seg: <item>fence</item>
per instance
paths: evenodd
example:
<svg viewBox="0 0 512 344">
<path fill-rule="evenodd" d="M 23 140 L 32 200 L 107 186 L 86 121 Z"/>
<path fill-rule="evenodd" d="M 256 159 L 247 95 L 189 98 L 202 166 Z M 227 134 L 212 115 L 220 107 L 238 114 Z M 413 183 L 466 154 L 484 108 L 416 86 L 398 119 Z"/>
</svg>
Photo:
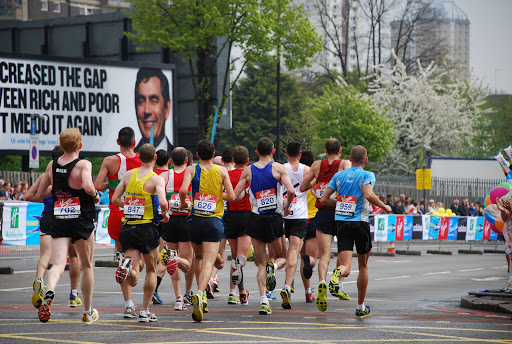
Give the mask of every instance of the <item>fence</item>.
<svg viewBox="0 0 512 344">
<path fill-rule="evenodd" d="M 0 171 L 0 179 L 2 179 L 7 182 L 10 182 L 13 186 L 19 182 L 25 180 L 23 181 L 27 181 L 30 185 L 36 181 L 38 177 L 43 173 L 41 172 L 30 172 L 10 171 Z"/>
<path fill-rule="evenodd" d="M 505 181 L 504 179 L 476 179 L 454 178 L 442 178 L 436 177 L 432 178 L 432 190 L 416 190 L 416 178 L 412 176 L 376 176 L 375 192 L 385 195 L 390 194 L 397 196 L 402 193 L 414 200 L 420 200 L 424 198 L 433 199 L 437 202 L 443 202 L 447 208 L 450 206 L 455 198 L 459 199 L 463 197 L 468 198 L 469 202 L 478 202 L 482 203 L 488 192 L 497 185 Z"/>
</svg>

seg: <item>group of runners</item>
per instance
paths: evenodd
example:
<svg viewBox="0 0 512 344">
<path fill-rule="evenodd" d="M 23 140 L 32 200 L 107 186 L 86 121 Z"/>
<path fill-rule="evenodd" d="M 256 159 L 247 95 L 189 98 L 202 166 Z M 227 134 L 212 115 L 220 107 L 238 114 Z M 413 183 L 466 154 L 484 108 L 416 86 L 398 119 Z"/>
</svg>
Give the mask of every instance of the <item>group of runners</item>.
<svg viewBox="0 0 512 344">
<path fill-rule="evenodd" d="M 60 152 L 57 146 L 46 171 L 29 190 L 29 199 L 44 201 L 44 209 L 41 221 L 41 255 L 33 288 L 32 304 L 38 308 L 39 321 L 48 322 L 56 286 L 65 269 L 67 257 L 71 260 L 70 277 L 71 281 L 70 306 L 84 305 L 82 322 L 88 325 L 99 319 L 99 314 L 92 306 L 94 278 L 92 263 L 93 259 L 95 204 L 98 200 L 98 191 L 110 190 L 108 233 L 115 241 L 119 262 L 115 277 L 121 288 L 125 304 L 124 318 L 137 318 L 136 308 L 131 295 L 131 288 L 137 285 L 141 271 L 145 268 L 142 306 L 138 314 L 139 322 L 155 322 L 158 317 L 149 311 L 150 302 L 159 303 L 158 287 L 167 270 L 171 277 L 176 297 L 175 310 L 183 310 L 192 305 L 192 319 L 200 323 L 208 311 L 208 300 L 216 289 L 216 270 L 224 268 L 226 240 L 230 243 L 231 253 L 229 304 L 248 305 L 249 292 L 244 287 L 244 270 L 252 244 L 258 269 L 256 277 L 260 299 L 259 314 L 272 314 L 268 296 L 277 286 L 276 271 L 285 268 L 285 279 L 280 293 L 283 309 L 291 309 L 294 278 L 299 262 L 307 303 L 315 303 L 320 312 L 327 310 L 327 292 L 341 300 L 351 300 L 343 287 L 343 278 L 350 274 L 353 246 L 357 251 L 359 273 L 357 279 L 358 299 L 355 317 L 362 318 L 371 314 L 370 308 L 364 302 L 368 280 L 367 264 L 372 245 L 369 224 L 370 202 L 388 212 L 392 210 L 373 193 L 374 173 L 363 170 L 368 159 L 365 147 L 353 146 L 348 160 L 340 160 L 342 149 L 338 139 L 329 139 L 325 145 L 326 160 L 315 161 L 312 151 L 302 150 L 300 142 L 290 141 L 286 146 L 287 164 L 279 164 L 272 159 L 275 152 L 273 141 L 263 136 L 256 144 L 257 161 L 249 166 L 249 154 L 246 146 L 224 147 L 220 159 L 215 156 L 215 146 L 209 140 L 200 140 L 197 145 L 198 164 L 192 165 L 193 155 L 183 147 L 174 148 L 171 155 L 148 144 L 142 145 L 136 154 L 135 132 L 128 126 L 119 131 L 117 142 L 121 153 L 105 158 L 96 181 L 92 180 L 91 163 L 78 157 L 82 145 L 80 131 L 73 127 L 60 133 Z M 337 236 L 338 254 L 336 267 L 330 280 L 326 282 L 333 236 Z M 318 295 L 313 297 L 310 278 L 316 265 L 319 273 Z M 76 294 L 81 269 L 81 286 L 83 302 Z M 185 273 L 185 294 L 181 293 L 181 272 Z M 194 276 L 197 284 L 197 293 L 192 292 Z M 53 265 L 45 276 L 50 259 Z"/>
</svg>

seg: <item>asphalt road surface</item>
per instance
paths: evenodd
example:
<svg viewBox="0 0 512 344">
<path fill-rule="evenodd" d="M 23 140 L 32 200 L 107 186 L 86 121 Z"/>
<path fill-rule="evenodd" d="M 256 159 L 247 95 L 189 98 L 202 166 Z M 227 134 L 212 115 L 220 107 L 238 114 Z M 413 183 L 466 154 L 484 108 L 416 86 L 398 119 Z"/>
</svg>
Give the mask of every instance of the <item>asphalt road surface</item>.
<svg viewBox="0 0 512 344">
<path fill-rule="evenodd" d="M 278 284 L 275 293 L 277 300 L 271 301 L 273 315 L 258 315 L 259 301 L 255 276 L 257 267 L 249 261 L 244 271 L 246 288 L 250 291 L 248 306 L 228 305 L 228 268 L 221 270 L 218 275 L 221 291 L 208 301 L 209 311 L 202 323 L 195 323 L 191 318 L 191 306 L 185 311 L 173 311 L 174 296 L 169 275 L 165 277 L 159 290 L 164 305 L 152 305 L 149 309 L 159 317 L 156 323 L 140 323 L 135 319 L 123 319 L 124 306 L 120 289 L 114 278 L 115 268 L 95 268 L 94 306 L 99 310 L 100 319 L 89 327 L 81 324 L 81 308 L 68 308 L 69 282 L 68 272 L 64 274 L 56 291 L 51 320 L 44 324 L 38 321 L 37 310 L 31 305 L 32 283 L 36 271 L 17 271 L 12 275 L 0 275 L 0 343 L 12 344 L 27 343 L 268 343 L 415 343 L 461 343 L 476 342 L 512 344 L 512 322 L 510 315 L 469 310 L 460 307 L 460 298 L 470 291 L 502 288 L 507 282 L 506 262 L 503 254 L 468 255 L 455 254 L 451 256 L 429 255 L 416 256 L 370 257 L 369 268 L 370 280 L 366 302 L 372 308 L 372 315 L 363 319 L 354 318 L 357 295 L 357 259 L 353 259 L 353 271 L 343 285 L 353 300 L 343 302 L 328 295 L 328 308 L 326 312 L 319 312 L 315 305 L 305 303 L 304 290 L 298 271 L 295 280 L 295 292 L 292 296 L 292 310 L 282 310 L 279 290 L 284 284 L 284 270 L 277 273 Z M 141 306 L 144 272 L 139 284 L 133 291 L 135 305 Z M 316 268 L 312 280 L 315 290 L 319 280 Z M 334 260 L 331 260 L 330 270 L 334 269 Z"/>
</svg>

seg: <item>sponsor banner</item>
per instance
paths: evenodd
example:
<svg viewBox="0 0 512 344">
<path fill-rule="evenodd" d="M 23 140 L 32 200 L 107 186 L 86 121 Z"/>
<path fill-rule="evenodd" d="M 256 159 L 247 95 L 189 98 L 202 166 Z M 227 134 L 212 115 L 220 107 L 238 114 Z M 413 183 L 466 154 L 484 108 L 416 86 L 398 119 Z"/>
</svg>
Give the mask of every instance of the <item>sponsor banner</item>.
<svg viewBox="0 0 512 344">
<path fill-rule="evenodd" d="M 392 217 L 393 216 L 383 215 L 378 215 L 374 217 L 375 225 L 375 231 L 374 238 L 375 236 L 375 241 L 388 241 L 388 219 Z"/>
<path fill-rule="evenodd" d="M 484 222 L 484 217 L 474 217 L 476 220 L 476 226 L 475 239 L 473 240 L 483 240 Z"/>
<path fill-rule="evenodd" d="M 446 240 L 448 239 L 449 225 L 449 217 L 442 217 L 440 220 L 440 225 L 438 239 L 441 240 Z"/>
<path fill-rule="evenodd" d="M 86 63 L 0 57 L 0 137 L 0 146 L 2 150 L 26 152 L 31 147 L 37 147 L 42 152 L 50 152 L 54 146 L 59 144 L 59 133 L 67 128 L 76 127 L 82 132 L 83 149 L 81 153 L 94 152 L 116 152 L 119 148 L 115 140 L 121 127 L 129 126 L 135 130 L 137 143 L 144 137 L 148 143 L 152 132 L 155 138 L 155 147 L 165 149 L 174 142 L 173 131 L 173 71 L 169 69 L 154 73 L 156 69 Z M 30 134 L 38 136 L 37 146 L 30 138 Z M 153 97 L 148 91 L 157 88 L 157 97 Z M 136 91 L 137 76 L 140 69 L 141 77 Z M 31 130 L 32 119 L 35 123 L 35 131 Z M 151 106 L 150 115 L 146 110 Z"/>
<path fill-rule="evenodd" d="M 101 207 L 97 213 L 97 217 L 95 237 L 95 242 L 98 244 L 113 244 L 115 243 L 113 239 L 111 239 L 108 233 L 108 221 L 110 210 L 106 207 Z"/>
<path fill-rule="evenodd" d="M 395 241 L 403 241 L 404 239 L 404 215 L 398 215 L 396 216 L 395 237 Z"/>
<path fill-rule="evenodd" d="M 447 240 L 457 240 L 457 237 L 459 225 L 459 217 L 449 217 L 449 224 L 448 235 Z"/>
<path fill-rule="evenodd" d="M 430 222 L 431 216 L 429 215 L 422 215 L 422 229 L 423 231 L 422 236 L 422 240 L 427 240 L 431 239 L 429 235 L 430 235 Z"/>
<path fill-rule="evenodd" d="M 467 224 L 467 217 L 459 217 L 458 223 L 457 240 L 466 240 Z"/>
<path fill-rule="evenodd" d="M 403 236 L 403 240 L 411 240 L 413 237 L 413 220 L 414 216 L 410 215 L 405 215 L 404 218 L 404 225 Z"/>
<path fill-rule="evenodd" d="M 423 236 L 423 225 L 424 221 L 423 220 L 423 216 L 412 216 L 413 227 L 412 238 L 414 240 L 422 240 Z"/>
<path fill-rule="evenodd" d="M 27 216 L 26 220 L 27 226 L 26 224 L 27 236 L 26 245 L 39 245 L 40 241 L 39 242 L 40 230 L 40 222 L 41 214 L 43 210 L 44 206 L 42 203 L 28 203 L 27 210 Z"/>
<path fill-rule="evenodd" d="M 2 240 L 4 245 L 25 245 L 27 237 L 26 232 L 26 225 L 27 203 L 21 202 L 4 202 L 2 214 L 3 223 L 2 224 Z"/>
<path fill-rule="evenodd" d="M 477 228 L 477 218 L 475 217 L 471 217 L 467 218 L 467 226 L 465 239 L 466 241 L 475 240 L 476 236 Z"/>
<path fill-rule="evenodd" d="M 439 232 L 441 224 L 441 218 L 436 216 L 430 216 L 429 236 L 429 240 L 438 240 L 439 238 Z"/>
<path fill-rule="evenodd" d="M 388 228 L 387 237 L 387 241 L 395 241 L 396 235 L 396 222 L 397 216 L 395 215 L 388 215 L 388 221 L 387 230 Z"/>
<path fill-rule="evenodd" d="M 482 240 L 489 240 L 490 238 L 490 232 L 492 231 L 490 227 L 490 223 L 485 219 L 484 219 L 483 236 Z"/>
</svg>

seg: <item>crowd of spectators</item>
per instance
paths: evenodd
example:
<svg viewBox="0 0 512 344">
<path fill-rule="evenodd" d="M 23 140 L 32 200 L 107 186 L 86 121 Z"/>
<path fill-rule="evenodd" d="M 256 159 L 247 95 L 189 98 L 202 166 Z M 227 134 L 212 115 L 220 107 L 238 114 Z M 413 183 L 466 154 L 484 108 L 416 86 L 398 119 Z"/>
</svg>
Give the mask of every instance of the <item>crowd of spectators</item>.
<svg viewBox="0 0 512 344">
<path fill-rule="evenodd" d="M 439 209 L 446 209 L 444 203 L 440 202 L 435 203 L 434 199 L 417 201 L 405 196 L 405 194 L 400 194 L 398 198 L 390 194 L 385 195 L 378 194 L 379 199 L 391 207 L 394 214 L 417 215 L 439 213 Z M 474 202 L 468 203 L 468 199 L 464 197 L 460 199 L 455 199 L 449 208 L 455 216 L 484 216 L 485 210 L 480 204 L 479 202 Z M 371 214 L 381 214 L 384 212 L 381 208 L 371 205 Z"/>
<path fill-rule="evenodd" d="M 24 194 L 29 190 L 29 185 L 27 181 L 21 181 L 14 185 L 7 181 L 0 179 L 0 200 L 24 200 Z"/>
</svg>

